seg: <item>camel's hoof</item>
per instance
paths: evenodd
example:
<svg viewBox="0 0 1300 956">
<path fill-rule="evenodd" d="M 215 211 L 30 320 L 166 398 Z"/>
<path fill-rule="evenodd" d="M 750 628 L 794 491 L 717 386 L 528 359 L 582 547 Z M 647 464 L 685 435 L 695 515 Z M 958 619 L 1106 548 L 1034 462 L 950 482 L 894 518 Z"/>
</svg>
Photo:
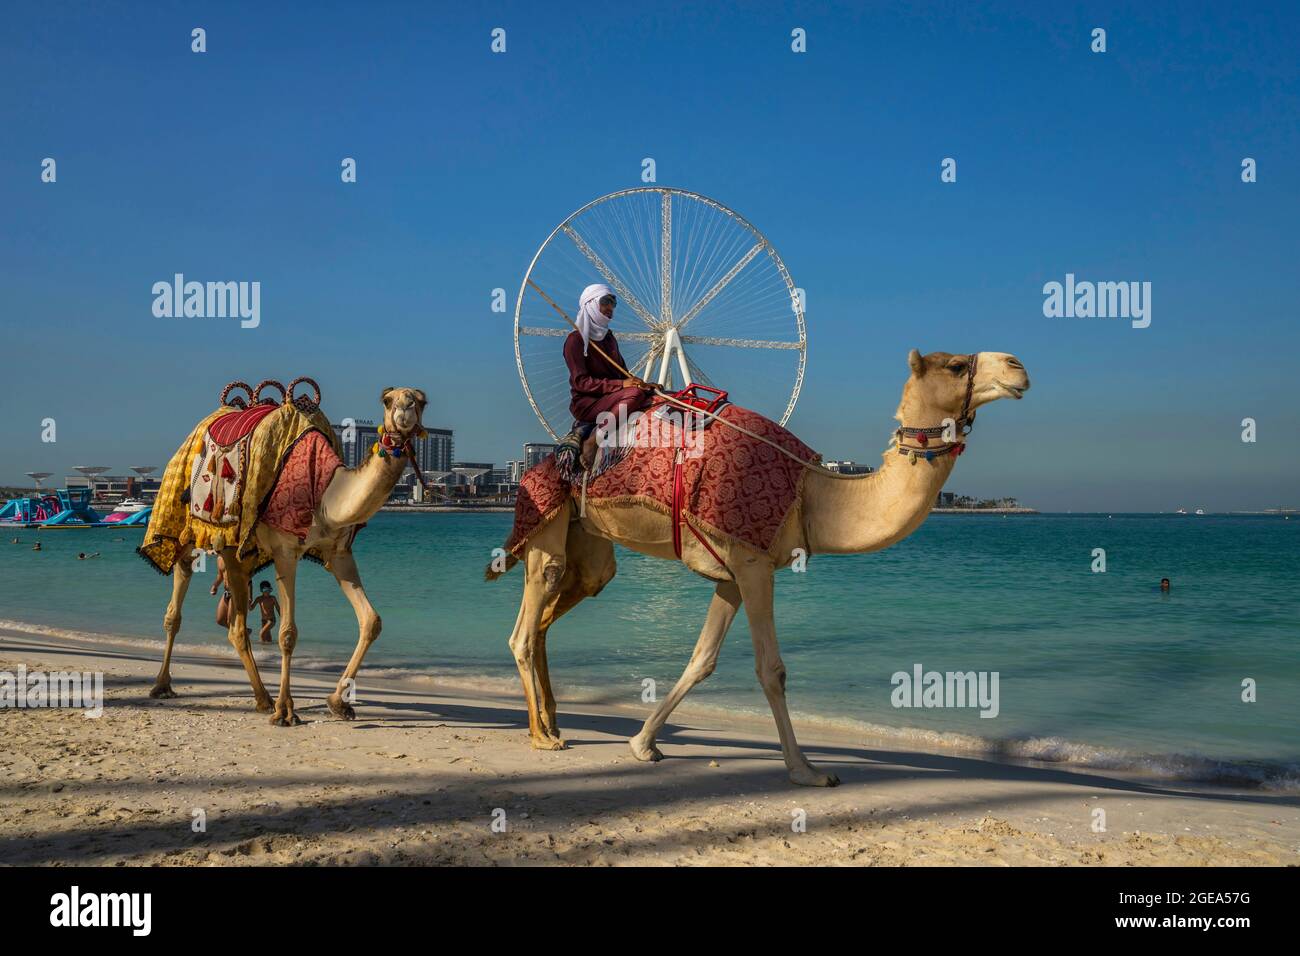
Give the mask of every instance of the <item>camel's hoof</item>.
<svg viewBox="0 0 1300 956">
<path fill-rule="evenodd" d="M 335 694 L 327 696 L 326 701 L 331 713 L 340 718 L 348 721 L 355 720 L 355 709 Z"/>
<path fill-rule="evenodd" d="M 171 688 L 170 684 L 156 684 L 149 693 L 150 698 L 157 699 L 172 699 L 180 696 Z"/>
<path fill-rule="evenodd" d="M 642 742 L 639 738 L 632 738 L 629 742 L 630 748 L 635 758 L 640 761 L 647 762 L 657 762 L 664 759 L 664 756 L 653 741 L 647 744 Z"/>
<path fill-rule="evenodd" d="M 533 737 L 531 742 L 534 749 L 549 751 L 554 751 L 567 749 L 567 744 L 565 740 L 559 737 Z"/>
<path fill-rule="evenodd" d="M 274 702 L 269 696 L 264 699 L 257 699 L 255 703 L 256 710 L 260 713 L 268 713 L 274 711 Z"/>
<path fill-rule="evenodd" d="M 291 712 L 286 716 L 278 712 L 272 716 L 270 721 L 271 725 L 281 727 L 297 726 L 302 723 L 301 719 L 295 713 Z"/>
<path fill-rule="evenodd" d="M 790 780 L 796 785 L 815 787 L 834 787 L 840 784 L 839 778 L 833 773 L 821 771 L 810 765 L 790 772 Z"/>
</svg>

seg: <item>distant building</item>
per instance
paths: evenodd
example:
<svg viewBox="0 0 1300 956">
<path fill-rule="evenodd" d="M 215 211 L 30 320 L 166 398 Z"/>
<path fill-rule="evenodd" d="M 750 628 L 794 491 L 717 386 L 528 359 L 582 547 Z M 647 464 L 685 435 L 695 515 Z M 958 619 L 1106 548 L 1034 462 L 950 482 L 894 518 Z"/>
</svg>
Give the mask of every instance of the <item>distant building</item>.
<svg viewBox="0 0 1300 956">
<path fill-rule="evenodd" d="M 523 460 L 512 460 L 507 462 L 508 478 L 509 481 L 516 484 L 520 482 L 525 470 Z"/>
<path fill-rule="evenodd" d="M 523 471 L 528 471 L 547 457 L 555 452 L 557 446 L 553 443 L 526 443 L 523 447 Z"/>
<path fill-rule="evenodd" d="M 476 488 L 487 484 L 487 479 L 495 467 L 493 463 L 462 462 L 453 462 L 452 471 L 465 477 L 467 484 Z"/>
<path fill-rule="evenodd" d="M 826 461 L 822 464 L 829 470 L 848 475 L 853 475 L 870 474 L 875 470 L 870 466 L 857 463 L 851 460 L 842 460 L 840 461 Z"/>
<path fill-rule="evenodd" d="M 96 501 L 117 501 L 132 497 L 151 500 L 156 496 L 161 484 L 161 479 L 153 477 L 101 475 L 90 477 L 79 474 L 65 477 L 63 486 L 69 490 L 92 489 L 92 499 Z"/>
<path fill-rule="evenodd" d="M 416 439 L 413 444 L 416 458 L 422 471 L 426 472 L 435 471 L 452 471 L 454 454 L 454 430 L 441 428 L 427 428 L 427 438 Z"/>
<path fill-rule="evenodd" d="M 377 425 L 371 419 L 344 419 L 344 424 L 332 424 L 341 444 L 343 464 L 349 468 L 356 468 L 363 462 L 378 439 Z"/>
<path fill-rule="evenodd" d="M 423 473 L 451 471 L 454 451 L 454 435 L 451 429 L 427 428 L 427 437 L 413 439 L 412 444 L 415 460 Z M 342 447 L 344 466 L 355 469 L 363 462 L 378 439 L 378 425 L 371 419 L 352 419 L 348 425 L 338 424 L 333 425 Z"/>
</svg>

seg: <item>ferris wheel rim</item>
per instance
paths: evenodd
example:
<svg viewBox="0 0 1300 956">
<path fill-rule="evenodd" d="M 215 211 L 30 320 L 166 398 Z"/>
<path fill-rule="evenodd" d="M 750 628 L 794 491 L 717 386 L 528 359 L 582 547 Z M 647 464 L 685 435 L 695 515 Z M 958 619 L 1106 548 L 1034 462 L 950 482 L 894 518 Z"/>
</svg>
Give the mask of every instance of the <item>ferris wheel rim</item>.
<svg viewBox="0 0 1300 956">
<path fill-rule="evenodd" d="M 791 275 L 773 244 L 746 218 L 721 202 L 694 191 L 668 186 L 640 186 L 616 190 L 589 201 L 574 211 L 556 226 L 537 249 L 525 272 L 516 298 L 513 333 L 517 371 L 528 402 L 547 433 L 557 442 L 560 438 L 540 408 L 529 384 L 520 348 L 521 312 L 529 280 L 541 256 L 555 237 L 581 215 L 596 206 L 614 199 L 633 194 L 654 193 L 680 196 L 704 203 L 732 219 L 758 239 L 790 293 L 798 335 L 798 363 L 789 400 L 777 423 L 784 427 L 791 416 L 801 392 L 805 375 L 807 338 L 804 309 Z"/>
</svg>

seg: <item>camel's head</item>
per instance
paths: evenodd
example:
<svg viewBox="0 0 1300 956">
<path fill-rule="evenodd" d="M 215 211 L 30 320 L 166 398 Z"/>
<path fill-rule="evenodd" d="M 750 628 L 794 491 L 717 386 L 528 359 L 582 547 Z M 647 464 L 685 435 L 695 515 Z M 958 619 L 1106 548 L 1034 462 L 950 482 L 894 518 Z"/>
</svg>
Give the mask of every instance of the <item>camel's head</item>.
<svg viewBox="0 0 1300 956">
<path fill-rule="evenodd" d="M 388 387 L 382 392 L 381 398 L 384 408 L 384 426 L 387 433 L 408 437 L 418 432 L 422 427 L 421 416 L 427 404 L 425 393 L 419 389 L 404 387 Z"/>
<path fill-rule="evenodd" d="M 900 412 L 905 424 L 912 425 L 912 421 L 906 419 L 917 416 L 961 418 L 964 409 L 972 413 L 980 406 L 1001 398 L 1021 399 L 1031 385 L 1023 364 L 1010 353 L 978 352 L 972 378 L 970 355 L 935 352 L 924 356 L 913 348 L 908 357 L 911 375 L 905 387 Z"/>
</svg>

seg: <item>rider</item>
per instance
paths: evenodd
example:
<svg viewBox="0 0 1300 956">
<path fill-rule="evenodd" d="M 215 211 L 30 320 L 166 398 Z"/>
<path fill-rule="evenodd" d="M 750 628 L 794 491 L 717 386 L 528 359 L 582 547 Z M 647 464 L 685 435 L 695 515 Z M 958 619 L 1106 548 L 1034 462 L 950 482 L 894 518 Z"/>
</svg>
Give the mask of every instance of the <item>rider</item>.
<svg viewBox="0 0 1300 956">
<path fill-rule="evenodd" d="M 581 294 L 576 323 L 577 329 L 566 338 L 563 353 L 570 375 L 571 397 L 570 412 L 586 432 L 582 450 L 582 466 L 589 469 L 595 456 L 597 435 L 594 424 L 602 413 L 607 412 L 621 419 L 647 407 L 652 399 L 654 386 L 624 371 L 626 364 L 610 326 L 617 302 L 614 292 L 605 284 L 591 284 Z M 591 343 L 599 343 L 598 348 L 591 348 Z"/>
</svg>

